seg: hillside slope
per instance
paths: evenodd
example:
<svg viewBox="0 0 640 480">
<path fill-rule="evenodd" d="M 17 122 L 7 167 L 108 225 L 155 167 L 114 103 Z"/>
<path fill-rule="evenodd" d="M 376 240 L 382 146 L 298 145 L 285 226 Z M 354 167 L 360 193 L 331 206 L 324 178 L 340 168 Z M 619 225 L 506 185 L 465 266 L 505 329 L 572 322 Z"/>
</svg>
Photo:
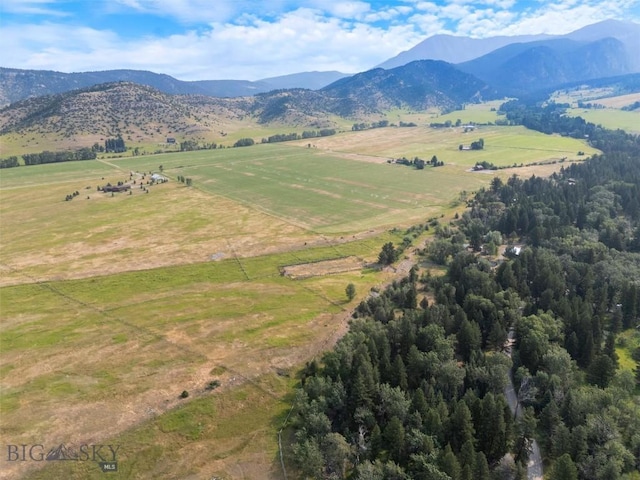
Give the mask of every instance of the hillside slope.
<svg viewBox="0 0 640 480">
<path fill-rule="evenodd" d="M 564 38 L 530 43 L 509 45 L 477 59 L 457 65 L 461 70 L 476 76 L 496 88 L 504 94 L 517 96 L 567 83 L 628 74 L 633 70 L 624 44 L 615 38 L 607 38 L 590 42 L 580 42 Z"/>
<path fill-rule="evenodd" d="M 108 83 L 55 95 L 42 96 L 14 103 L 0 110 L 0 134 L 24 135 L 28 132 L 38 135 L 60 138 L 84 138 L 83 142 L 120 135 L 127 141 L 135 143 L 164 141 L 166 137 L 211 139 L 232 122 L 249 121 L 266 124 L 321 128 L 334 127 L 330 117 L 335 116 L 356 120 L 379 114 L 392 108 L 424 109 L 438 107 L 446 110 L 462 104 L 493 97 L 496 93 L 478 79 L 443 62 L 421 61 L 388 71 L 377 69 L 340 80 L 321 90 L 278 90 L 252 96 L 233 98 L 218 98 L 201 95 L 169 95 L 150 87 L 128 82 Z"/>
<path fill-rule="evenodd" d="M 39 97 L 18 102 L 0 110 L 0 133 L 5 134 L 11 132 L 19 133 L 32 132 L 43 135 L 59 134 L 64 138 L 105 136 L 110 137 L 120 135 L 132 141 L 162 140 L 164 135 L 189 134 L 214 129 L 222 119 L 233 119 L 246 114 L 247 107 L 244 101 L 227 99 L 222 100 L 204 96 L 186 96 L 168 95 L 150 87 L 126 82 L 103 84 L 62 94 Z"/>
</svg>

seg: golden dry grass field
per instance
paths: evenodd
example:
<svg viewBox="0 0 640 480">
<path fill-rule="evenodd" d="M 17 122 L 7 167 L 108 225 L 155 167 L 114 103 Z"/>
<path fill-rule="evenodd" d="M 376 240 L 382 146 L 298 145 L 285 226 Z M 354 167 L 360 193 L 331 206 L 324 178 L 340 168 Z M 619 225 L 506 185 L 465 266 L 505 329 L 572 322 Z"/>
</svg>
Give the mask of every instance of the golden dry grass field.
<svg viewBox="0 0 640 480">
<path fill-rule="evenodd" d="M 345 330 L 350 310 L 375 285 L 383 284 L 394 274 L 369 268 L 385 241 L 402 242 L 404 227 L 461 210 L 458 194 L 488 185 L 494 175 L 469 171 L 477 160 L 504 166 L 543 162 L 547 165 L 497 170 L 498 175 L 547 173 L 560 167 L 559 159 L 576 160 L 578 150 L 594 153 L 581 141 L 534 133 L 518 127 L 484 127 L 466 135 L 458 129 L 434 130 L 423 125 L 415 128 L 392 128 L 346 133 L 305 142 L 195 152 L 131 157 L 7 169 L 0 172 L 0 419 L 1 445 L 42 445 L 43 454 L 62 443 L 70 451 L 83 452 L 83 445 L 118 445 L 118 470 L 108 478 L 219 478 L 283 479 L 276 434 L 284 422 L 295 395 L 296 371 L 308 360 L 323 353 Z M 105 478 L 96 458 L 73 461 L 39 461 L 35 460 L 11 461 L 11 454 L 0 457 L 0 478 Z M 442 167 L 417 170 L 385 161 L 396 156 L 430 158 L 434 154 L 446 164 Z M 98 184 L 135 181 L 131 193 L 98 193 Z M 483 137 L 485 151 L 460 151 L 457 145 Z M 147 186 L 149 173 L 161 167 L 170 182 Z M 357 297 L 348 303 L 345 293 L 347 283 L 356 285 Z M 284 267 L 293 265 L 298 278 L 282 275 Z M 178 175 L 194 179 L 192 188 L 177 181 Z M 72 201 L 65 201 L 66 194 L 80 192 Z M 302 263 L 311 263 L 306 276 Z"/>
</svg>

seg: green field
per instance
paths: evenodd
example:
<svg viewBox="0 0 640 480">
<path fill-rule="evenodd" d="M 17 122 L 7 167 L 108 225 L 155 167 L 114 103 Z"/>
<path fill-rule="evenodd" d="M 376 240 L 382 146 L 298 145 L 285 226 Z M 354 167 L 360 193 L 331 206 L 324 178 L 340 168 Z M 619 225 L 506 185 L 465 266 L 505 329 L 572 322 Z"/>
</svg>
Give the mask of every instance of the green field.
<svg viewBox="0 0 640 480">
<path fill-rule="evenodd" d="M 214 195 L 221 195 L 309 229 L 324 232 L 351 232 L 383 225 L 401 224 L 433 213 L 454 198 L 452 189 L 460 184 L 462 179 L 448 168 L 428 169 L 422 171 L 385 164 L 375 164 L 332 157 L 314 151 L 282 145 L 261 145 L 242 149 L 202 152 L 186 155 L 167 155 L 162 158 L 165 173 L 175 178 L 179 174 L 193 179 L 198 188 Z M 463 180 L 465 188 L 477 188 L 483 184 L 482 180 L 470 176 Z M 125 162 L 140 169 L 157 167 L 156 163 Z"/>
<path fill-rule="evenodd" d="M 384 242 L 402 243 L 405 227 L 444 215 L 446 221 L 460 206 L 460 192 L 486 187 L 494 175 L 469 171 L 480 160 L 503 166 L 576 159 L 578 150 L 593 153 L 582 141 L 530 132 L 520 127 L 484 127 L 464 135 L 459 129 L 432 129 L 422 124 L 415 128 L 390 128 L 345 133 L 313 140 L 313 149 L 304 142 L 183 153 L 116 158 L 9 169 L 0 172 L 0 301 L 1 441 L 5 444 L 115 443 L 122 445 L 120 472 L 111 478 L 212 478 L 281 478 L 275 433 L 291 404 L 296 371 L 308 360 L 322 353 L 345 331 L 350 310 L 374 287 L 391 279 L 394 273 L 370 268 Z M 60 462 L 40 470 L 33 463 L 5 464 L 0 469 L 0 478 L 103 478 L 95 463 Z M 283 266 L 309 263 L 309 271 L 323 260 L 358 258 L 363 268 L 297 280 L 282 275 Z M 420 170 L 386 162 L 396 156 L 431 158 L 435 153 L 445 166 Z M 137 180 L 131 194 L 106 194 L 96 191 L 98 185 Z M 161 165 L 170 183 L 148 186 L 141 172 L 159 171 Z M 459 151 L 458 144 L 485 138 L 484 151 Z M 537 173 L 536 167 L 498 170 L 500 176 Z M 353 282 L 359 295 L 351 302 L 346 301 L 345 286 Z M 193 188 L 176 181 L 177 176 L 193 178 Z M 209 392 L 205 386 L 217 379 L 221 387 Z M 80 194 L 70 202 L 63 199 L 74 190 Z M 189 399 L 178 398 L 185 389 Z"/>
<path fill-rule="evenodd" d="M 381 278 L 379 273 L 362 271 L 295 281 L 279 275 L 282 265 L 340 257 L 357 253 L 373 259 L 379 249 L 378 242 L 366 240 L 301 252 L 181 266 L 59 282 L 43 282 L 5 287 L 1 291 L 3 321 L 0 330 L 2 353 L 2 441 L 10 444 L 37 442 L 50 445 L 57 442 L 109 441 L 124 445 L 120 479 L 150 472 L 149 465 L 164 459 L 157 467 L 164 478 L 178 478 L 185 463 L 166 462 L 177 457 L 177 448 L 184 448 L 183 461 L 194 456 L 189 472 L 202 475 L 200 468 L 211 468 L 210 459 L 199 458 L 198 450 L 190 450 L 197 439 L 216 457 L 226 460 L 210 474 L 227 475 L 236 467 L 235 446 L 259 438 L 250 448 L 240 448 L 244 462 L 248 451 L 260 455 L 260 463 L 273 460 L 266 454 L 276 454 L 272 427 L 284 408 L 296 367 L 311 356 L 320 354 L 337 330 L 344 327 L 345 285 L 354 283 L 361 295 Z M 82 478 L 99 473 L 95 464 L 70 462 L 59 468 L 46 469 L 33 478 Z M 221 382 L 220 392 L 206 392 L 206 385 L 215 379 Z M 178 399 L 181 391 L 188 390 L 193 404 Z M 248 392 L 246 402 L 233 402 L 230 398 Z M 73 415 L 74 423 L 59 424 L 66 415 Z M 387 236 L 379 240 L 400 240 L 397 236 Z M 173 410 L 186 402 L 186 410 Z M 278 372 L 286 372 L 287 378 L 280 378 Z"/>
<path fill-rule="evenodd" d="M 640 133 L 640 111 L 624 111 L 617 109 L 610 108 L 602 109 L 584 109 L 572 108 L 568 113 L 572 116 L 580 116 L 588 122 L 603 126 L 609 129 L 622 129 L 629 133 Z"/>
<path fill-rule="evenodd" d="M 622 129 L 629 133 L 640 133 L 640 110 L 625 111 L 621 108 L 632 104 L 640 98 L 640 93 L 628 93 L 620 94 L 612 88 L 577 88 L 573 90 L 556 92 L 551 98 L 558 103 L 567 103 L 571 105 L 567 113 L 572 116 L 581 117 L 587 121 L 611 129 Z M 586 103 L 591 103 L 607 108 L 596 108 L 592 109 L 578 108 L 578 101 Z"/>
</svg>

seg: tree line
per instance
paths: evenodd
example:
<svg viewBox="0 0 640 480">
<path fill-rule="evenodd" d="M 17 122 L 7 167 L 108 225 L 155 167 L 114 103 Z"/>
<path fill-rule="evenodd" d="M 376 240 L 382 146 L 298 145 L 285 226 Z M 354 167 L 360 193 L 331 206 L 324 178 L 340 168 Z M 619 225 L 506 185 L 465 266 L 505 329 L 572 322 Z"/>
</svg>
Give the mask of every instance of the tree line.
<svg viewBox="0 0 640 480">
<path fill-rule="evenodd" d="M 92 160 L 96 158 L 96 153 L 90 148 L 85 147 L 75 151 L 61 151 L 57 152 L 45 151 L 39 153 L 27 154 L 21 155 L 25 166 L 62 162 L 85 160 Z"/>
<path fill-rule="evenodd" d="M 554 108 L 534 110 L 522 117 L 522 121 L 533 122 L 546 116 L 554 117 L 553 127 L 565 133 L 581 124 L 588 133 L 590 142 L 604 151 L 581 164 L 573 164 L 548 179 L 533 177 L 524 181 L 513 176 L 506 182 L 494 178 L 490 189 L 479 192 L 459 224 L 464 233 L 480 238 L 494 230 L 508 238 L 522 240 L 528 245 L 497 268 L 496 278 L 501 288 L 516 292 L 523 302 L 523 317 L 515 325 L 517 350 L 514 359 L 514 376 L 522 403 L 534 409 L 546 459 L 553 464 L 552 478 L 564 478 L 556 470 L 575 472 L 569 478 L 592 479 L 618 478 L 640 468 L 640 410 L 636 401 L 640 380 L 640 352 L 632 352 L 636 365 L 635 372 L 621 370 L 616 350 L 620 331 L 637 328 L 640 318 L 640 137 L 595 126 L 575 119 L 555 117 Z"/>
<path fill-rule="evenodd" d="M 261 143 L 274 143 L 281 142 L 320 137 L 331 136 L 336 134 L 336 129 L 321 129 L 319 130 L 312 130 L 304 131 L 301 135 L 297 133 L 293 132 L 288 134 L 276 134 L 262 139 Z"/>
</svg>

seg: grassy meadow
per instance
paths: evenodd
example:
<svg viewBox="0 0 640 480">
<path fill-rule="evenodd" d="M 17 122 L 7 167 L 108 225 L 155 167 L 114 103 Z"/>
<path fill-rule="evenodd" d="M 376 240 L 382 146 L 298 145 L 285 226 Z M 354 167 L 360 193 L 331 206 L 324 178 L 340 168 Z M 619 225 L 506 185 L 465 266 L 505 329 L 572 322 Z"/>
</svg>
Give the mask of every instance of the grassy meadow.
<svg viewBox="0 0 640 480">
<path fill-rule="evenodd" d="M 276 433 L 285 420 L 295 394 L 296 373 L 302 364 L 329 348 L 346 329 L 350 310 L 375 286 L 389 280 L 394 273 L 364 267 L 375 260 L 384 242 L 401 243 L 405 227 L 457 211 L 461 190 L 469 192 L 488 185 L 494 175 L 469 171 L 478 160 L 505 166 L 578 159 L 577 151 L 593 152 L 581 141 L 531 132 L 519 127 L 483 127 L 465 134 L 459 129 L 432 129 L 424 125 L 413 128 L 386 128 L 281 144 L 23 167 L 0 170 L 0 416 L 0 441 L 6 444 L 78 445 L 84 443 L 120 444 L 118 471 L 109 478 L 282 478 Z M 10 462 L 0 459 L 0 478 L 105 478 L 95 462 Z M 360 259 L 363 269 L 294 280 L 281 274 L 283 266 L 346 258 Z M 446 165 L 422 170 L 386 163 L 389 158 L 418 156 L 428 160 L 435 154 Z M 116 181 L 135 182 L 131 193 L 103 194 L 95 187 Z M 161 170 L 171 182 L 147 186 L 148 172 Z M 485 138 L 484 151 L 460 151 L 457 145 Z M 533 174 L 537 167 L 502 169 L 496 175 Z M 348 283 L 356 285 L 357 298 L 347 303 L 345 288 Z M 192 188 L 177 181 L 178 175 L 194 179 Z M 66 194 L 80 192 L 72 201 L 64 201 Z M 220 384 L 215 390 L 206 388 L 215 380 Z"/>
<path fill-rule="evenodd" d="M 626 111 L 622 110 L 623 107 L 629 106 L 640 100 L 640 93 L 624 94 L 619 94 L 612 88 L 580 88 L 569 91 L 558 91 L 551 98 L 558 103 L 568 103 L 571 107 L 567 113 L 572 116 L 579 116 L 589 122 L 611 129 L 622 129 L 629 133 L 640 133 L 640 110 Z M 586 103 L 592 103 L 606 108 L 588 109 L 578 107 L 578 101 Z"/>
<path fill-rule="evenodd" d="M 603 126 L 610 129 L 622 129 L 629 133 L 640 133 L 640 110 L 630 111 L 624 111 L 616 108 L 594 109 L 585 109 L 573 108 L 568 113 L 573 116 L 580 116 L 588 122 Z"/>
</svg>

